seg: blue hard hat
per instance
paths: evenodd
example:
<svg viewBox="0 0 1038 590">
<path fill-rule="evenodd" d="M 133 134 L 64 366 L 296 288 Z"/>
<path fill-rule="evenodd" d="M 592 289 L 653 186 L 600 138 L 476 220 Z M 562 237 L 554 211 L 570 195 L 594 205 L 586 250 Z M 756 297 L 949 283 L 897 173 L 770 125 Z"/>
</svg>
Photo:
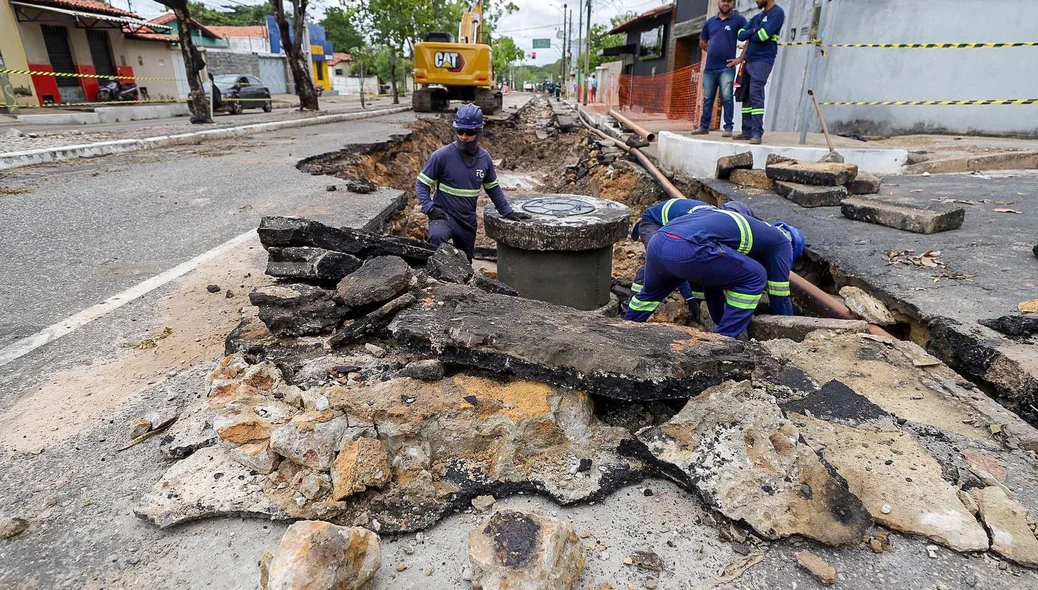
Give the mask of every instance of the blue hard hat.
<svg viewBox="0 0 1038 590">
<path fill-rule="evenodd" d="M 756 219 L 757 217 L 751 207 L 744 203 L 737 201 L 730 201 L 725 203 L 721 208 L 738 213 L 744 216 L 751 217 Z"/>
<path fill-rule="evenodd" d="M 461 106 L 456 113 L 453 125 L 454 129 L 460 129 L 477 130 L 484 128 L 484 122 L 483 113 L 480 107 L 472 103 L 466 103 Z"/>
<path fill-rule="evenodd" d="M 788 236 L 790 240 L 793 251 L 793 262 L 795 263 L 799 259 L 803 252 L 805 244 L 803 234 L 796 228 L 783 222 L 777 222 L 773 225 Z"/>
</svg>

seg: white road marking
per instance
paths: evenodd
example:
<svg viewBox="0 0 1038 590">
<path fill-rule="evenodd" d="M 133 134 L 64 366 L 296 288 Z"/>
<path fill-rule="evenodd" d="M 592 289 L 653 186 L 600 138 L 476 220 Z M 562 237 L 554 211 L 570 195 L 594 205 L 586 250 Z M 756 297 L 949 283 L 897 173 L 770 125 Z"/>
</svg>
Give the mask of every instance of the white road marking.
<svg viewBox="0 0 1038 590">
<path fill-rule="evenodd" d="M 93 306 L 79 312 L 34 334 L 16 341 L 0 350 L 0 366 L 3 366 L 63 336 L 176 279 L 190 272 L 202 264 L 223 254 L 257 236 L 256 230 L 250 230 L 194 258 L 160 274 L 146 280 Z"/>
</svg>

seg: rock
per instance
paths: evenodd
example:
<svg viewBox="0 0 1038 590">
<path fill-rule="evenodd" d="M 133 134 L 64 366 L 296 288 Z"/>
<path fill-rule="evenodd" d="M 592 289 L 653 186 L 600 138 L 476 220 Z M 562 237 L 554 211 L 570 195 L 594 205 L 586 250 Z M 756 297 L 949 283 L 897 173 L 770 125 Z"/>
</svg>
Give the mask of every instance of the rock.
<svg viewBox="0 0 1038 590">
<path fill-rule="evenodd" d="M 801 342 L 812 332 L 819 330 L 825 330 L 840 333 L 866 333 L 868 329 L 868 323 L 861 320 L 848 320 L 799 316 L 758 315 L 753 317 L 748 330 L 749 336 L 758 340 L 769 340 L 783 338 Z"/>
<path fill-rule="evenodd" d="M 730 182 L 737 185 L 761 190 L 770 191 L 774 190 L 775 185 L 774 181 L 768 178 L 764 170 L 756 169 L 736 169 L 731 171 L 729 178 Z"/>
<path fill-rule="evenodd" d="M 884 304 L 876 298 L 859 288 L 851 286 L 844 286 L 839 291 L 839 295 L 843 298 L 844 302 L 853 314 L 869 323 L 881 326 L 891 326 L 897 322 Z"/>
<path fill-rule="evenodd" d="M 855 179 L 858 173 L 858 166 L 849 164 L 793 161 L 770 164 L 766 166 L 767 176 L 773 180 L 807 185 L 836 187 L 844 185 Z"/>
<path fill-rule="evenodd" d="M 583 569 L 586 558 L 583 547 L 571 524 L 538 513 L 515 510 L 498 510 L 486 518 L 469 534 L 469 562 L 472 572 L 472 586 L 484 590 L 567 590 L 574 587 Z"/>
<path fill-rule="evenodd" d="M 228 355 L 238 352 L 248 352 L 253 353 L 262 350 L 264 346 L 272 345 L 277 340 L 259 317 L 259 308 L 253 305 L 246 305 L 241 308 L 241 319 L 225 340 L 224 351 Z"/>
<path fill-rule="evenodd" d="M 997 486 L 990 486 L 985 488 L 971 490 L 970 493 L 978 504 L 980 516 L 991 537 L 992 542 L 991 549 L 996 553 L 1019 564 L 1030 567 L 1038 567 L 1038 540 L 1028 524 L 1028 510 L 1014 500 L 1010 499 L 1002 488 Z"/>
<path fill-rule="evenodd" d="M 362 181 L 349 181 L 346 186 L 348 191 L 360 194 L 368 194 L 373 192 L 377 189 L 373 184 Z"/>
<path fill-rule="evenodd" d="M 471 501 L 472 507 L 479 512 L 485 512 L 491 509 L 495 505 L 496 501 L 495 497 L 491 495 L 483 495 L 475 497 Z"/>
<path fill-rule="evenodd" d="M 265 274 L 275 277 L 319 281 L 338 281 L 361 267 L 362 261 L 353 255 L 319 248 L 305 247 L 288 247 L 284 248 L 270 247 L 268 251 L 269 259 Z"/>
<path fill-rule="evenodd" d="M 277 425 L 286 423 L 296 412 L 295 408 L 283 403 L 257 395 L 246 395 L 225 402 L 217 400 L 221 405 L 213 419 L 213 428 L 221 439 L 230 443 L 241 444 L 266 440 L 270 438 L 272 429 Z"/>
<path fill-rule="evenodd" d="M 338 296 L 347 306 L 358 307 L 373 304 L 381 304 L 396 297 L 406 290 L 412 275 L 411 269 L 403 259 L 395 256 L 382 256 L 367 260 L 360 269 L 345 277 L 339 282 L 336 289 Z"/>
<path fill-rule="evenodd" d="M 132 440 L 149 432 L 152 430 L 152 421 L 143 418 L 139 418 L 132 421 L 130 425 L 130 430 L 128 438 Z"/>
<path fill-rule="evenodd" d="M 369 423 L 350 419 L 332 410 L 321 412 L 307 412 L 294 417 L 290 422 L 273 430 L 270 439 L 271 450 L 298 464 L 319 471 L 324 471 L 329 469 L 336 454 L 342 446 L 343 442 L 374 434 Z"/>
<path fill-rule="evenodd" d="M 793 162 L 797 162 L 797 160 L 793 158 L 782 156 L 778 154 L 774 153 L 768 153 L 766 160 L 766 167 L 772 166 L 776 164 Z"/>
<path fill-rule="evenodd" d="M 737 169 L 753 169 L 753 155 L 750 151 L 718 158 L 716 168 L 715 177 L 719 179 L 728 179 L 733 171 Z"/>
<path fill-rule="evenodd" d="M 835 151 L 831 151 L 817 161 L 824 163 L 844 163 L 845 161 L 843 155 Z"/>
<path fill-rule="evenodd" d="M 378 535 L 366 529 L 358 527 L 343 527 L 320 521 L 302 521 L 291 524 L 275 550 L 263 560 L 261 576 L 261 590 L 362 590 L 370 587 L 371 582 L 381 565 L 381 549 Z"/>
<path fill-rule="evenodd" d="M 915 233 L 929 234 L 956 229 L 962 226 L 965 216 L 965 208 L 943 205 L 928 205 L 924 207 L 913 201 L 876 197 L 849 197 L 842 202 L 841 209 L 843 216 L 854 220 L 877 224 Z"/>
<path fill-rule="evenodd" d="M 272 503 L 262 490 L 261 479 L 266 477 L 253 474 L 246 468 L 232 460 L 228 451 L 217 446 L 196 451 L 187 458 L 173 464 L 153 487 L 134 507 L 134 513 L 139 517 L 148 519 L 161 528 L 199 519 L 220 516 L 252 516 L 264 518 L 286 518 L 285 514 Z"/>
<path fill-rule="evenodd" d="M 512 287 L 500 281 L 486 277 L 476 273 L 469 280 L 468 285 L 490 293 L 519 297 L 519 293 Z"/>
<path fill-rule="evenodd" d="M 993 319 L 978 320 L 978 323 L 1011 337 L 1016 338 L 1026 338 L 1038 333 L 1038 316 L 1031 314 L 1019 315 L 1004 316 Z"/>
<path fill-rule="evenodd" d="M 269 445 L 269 441 L 248 443 L 229 449 L 230 458 L 252 471 L 262 474 L 270 474 L 276 467 L 279 459 L 278 455 L 271 450 Z"/>
<path fill-rule="evenodd" d="M 862 503 L 833 477 L 812 449 L 803 442 L 796 426 L 786 418 L 766 390 L 754 388 L 748 380 L 740 383 L 730 382 L 708 389 L 688 402 L 683 409 L 668 422 L 639 431 L 637 437 L 645 446 L 631 451 L 653 457 L 665 474 L 688 489 L 696 491 L 710 505 L 732 520 L 743 521 L 768 540 L 801 535 L 829 545 L 857 544 L 873 522 Z"/>
<path fill-rule="evenodd" d="M 365 316 L 343 326 L 329 341 L 329 346 L 335 348 L 343 346 L 362 336 L 376 332 L 387 326 L 400 311 L 414 304 L 418 300 L 410 293 L 405 293 Z"/>
<path fill-rule="evenodd" d="M 444 362 L 498 372 L 507 372 L 531 379 L 580 388 L 591 393 L 622 399 L 670 399 L 691 396 L 728 378 L 747 377 L 753 370 L 752 345 L 680 326 L 624 322 L 547 303 L 487 293 L 462 285 L 438 284 L 423 290 L 421 303 L 400 313 L 388 328 L 395 341 L 424 355 L 435 355 Z"/>
<path fill-rule="evenodd" d="M 1037 244 L 1033 247 L 1032 252 L 1036 258 L 1037 256 L 1038 258 L 1038 244 Z"/>
<path fill-rule="evenodd" d="M 21 534 L 28 529 L 29 523 L 26 519 L 15 517 L 0 519 L 0 539 L 11 539 Z"/>
<path fill-rule="evenodd" d="M 391 477 L 391 466 L 388 450 L 382 441 L 372 438 L 361 438 L 345 444 L 337 456 L 331 470 L 332 480 L 334 487 L 332 496 L 334 501 L 340 501 L 354 494 L 363 492 L 370 488 L 381 488 L 389 482 Z"/>
<path fill-rule="evenodd" d="M 809 444 L 820 449 L 822 456 L 846 482 L 851 493 L 858 497 L 877 523 L 896 530 L 925 537 L 960 552 L 983 551 L 989 547 L 987 534 L 958 498 L 957 489 L 943 479 L 941 465 L 908 434 L 875 426 L 850 427 L 791 413 L 789 415 Z M 889 512 L 882 511 L 885 504 L 892 508 Z"/>
<path fill-rule="evenodd" d="M 178 460 L 183 459 L 200 449 L 212 446 L 218 442 L 219 438 L 213 429 L 208 404 L 208 398 L 202 396 L 188 404 L 174 424 L 161 435 L 160 442 L 160 450 L 165 459 Z"/>
<path fill-rule="evenodd" d="M 828 585 L 833 585 L 836 581 L 836 572 L 835 568 L 816 555 L 807 551 L 801 551 L 796 553 L 796 560 L 798 565 L 809 572 L 822 583 Z"/>
<path fill-rule="evenodd" d="M 386 356 L 386 350 L 383 348 L 371 343 L 365 343 L 364 347 L 366 351 L 376 358 L 382 358 Z"/>
<path fill-rule="evenodd" d="M 350 310 L 336 301 L 334 292 L 329 290 L 301 283 L 285 285 L 273 285 L 260 288 L 249 294 L 250 302 L 259 308 L 259 317 L 272 333 L 280 337 L 293 337 L 322 334 L 339 325 L 348 314 Z"/>
<path fill-rule="evenodd" d="M 435 253 L 426 263 L 426 270 L 430 276 L 444 282 L 463 284 L 471 277 L 473 273 L 471 264 L 466 255 L 450 244 L 441 244 Z"/>
<path fill-rule="evenodd" d="M 879 193 L 881 186 L 881 180 L 877 177 L 868 173 L 859 171 L 856 178 L 845 185 L 850 195 L 862 195 Z"/>
<path fill-rule="evenodd" d="M 440 360 L 432 359 L 409 362 L 401 371 L 400 376 L 427 381 L 437 381 L 443 378 L 445 373 L 445 368 Z"/>
<path fill-rule="evenodd" d="M 218 285 L 212 284 L 211 284 L 207 286 L 207 291 L 210 293 L 216 293 L 220 291 L 221 289 Z"/>
<path fill-rule="evenodd" d="M 258 231 L 262 245 L 267 249 L 274 247 L 314 247 L 352 254 L 362 259 L 388 255 L 397 256 L 416 264 L 422 264 L 436 251 L 431 245 L 417 240 L 383 235 L 350 228 L 333 228 L 312 220 L 286 217 L 274 217 L 268 216 L 262 218 Z"/>
<path fill-rule="evenodd" d="M 839 206 L 848 193 L 846 188 L 842 186 L 814 186 L 781 181 L 775 181 L 775 192 L 781 196 L 805 208 Z"/>
</svg>

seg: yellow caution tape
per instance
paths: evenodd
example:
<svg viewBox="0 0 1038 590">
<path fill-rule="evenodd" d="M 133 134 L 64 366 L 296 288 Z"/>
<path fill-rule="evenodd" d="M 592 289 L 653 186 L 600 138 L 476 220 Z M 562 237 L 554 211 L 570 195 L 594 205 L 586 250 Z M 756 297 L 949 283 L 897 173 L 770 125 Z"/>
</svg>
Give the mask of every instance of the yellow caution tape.
<svg viewBox="0 0 1038 590">
<path fill-rule="evenodd" d="M 153 103 L 163 103 L 167 104 L 172 103 L 187 102 L 170 99 L 145 99 L 138 101 L 134 100 L 130 101 L 114 101 L 92 102 L 61 103 L 38 105 L 17 105 L 21 108 L 71 108 L 83 106 L 108 105 L 118 105 L 131 106 L 136 104 Z"/>
<path fill-rule="evenodd" d="M 907 48 L 920 49 L 966 49 L 989 48 L 1036 47 L 1038 42 L 1008 42 L 1004 43 L 911 43 L 877 44 L 864 43 L 856 44 L 826 44 L 825 46 L 831 48 L 835 47 L 842 48 L 890 48 L 903 49 Z M 807 42 L 783 42 L 778 44 L 784 46 L 797 46 L 818 45 L 822 43 L 818 40 Z"/>
<path fill-rule="evenodd" d="M 1025 105 L 1038 104 L 1038 98 L 1033 99 L 1012 99 L 990 100 L 962 100 L 942 101 L 938 100 L 928 101 L 824 101 L 819 103 L 820 105 L 841 106 L 941 106 L 956 105 L 960 106 L 971 105 Z"/>
<path fill-rule="evenodd" d="M 0 73 L 58 77 L 86 78 L 97 79 L 124 79 L 154 81 L 177 81 L 173 78 L 146 77 L 136 76 L 108 75 L 92 74 L 83 74 L 60 72 L 6 69 L 0 68 Z"/>
</svg>

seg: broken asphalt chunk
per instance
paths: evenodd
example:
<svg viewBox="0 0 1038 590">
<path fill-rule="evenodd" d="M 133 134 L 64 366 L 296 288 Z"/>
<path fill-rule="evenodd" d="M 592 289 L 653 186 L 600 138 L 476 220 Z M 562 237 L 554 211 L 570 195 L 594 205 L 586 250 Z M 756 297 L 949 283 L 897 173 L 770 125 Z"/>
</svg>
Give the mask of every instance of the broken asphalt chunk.
<svg viewBox="0 0 1038 590">
<path fill-rule="evenodd" d="M 814 186 L 781 181 L 775 181 L 775 192 L 781 196 L 805 208 L 840 206 L 842 200 L 847 197 L 847 189 L 842 186 Z"/>
<path fill-rule="evenodd" d="M 271 333 L 281 337 L 293 337 L 322 334 L 330 331 L 340 324 L 349 313 L 350 309 L 336 301 L 335 292 L 303 283 L 282 285 L 272 285 L 260 288 L 249 294 L 250 302 L 259 308 L 259 319 L 267 326 Z"/>
<path fill-rule="evenodd" d="M 417 300 L 411 293 L 405 293 L 365 316 L 342 327 L 329 341 L 329 345 L 333 348 L 343 346 L 362 336 L 376 332 L 387 326 L 397 313 L 411 305 Z"/>
<path fill-rule="evenodd" d="M 290 247 L 284 248 L 270 247 L 268 251 L 269 257 L 266 274 L 273 277 L 320 281 L 338 281 L 361 267 L 362 261 L 353 255 L 319 248 L 305 247 Z"/>
<path fill-rule="evenodd" d="M 436 249 L 427 243 L 407 238 L 390 236 L 349 228 L 337 228 L 328 226 L 312 220 L 287 217 L 266 216 L 262 218 L 258 231 L 262 245 L 267 249 L 274 247 L 316 247 L 351 254 L 363 259 L 376 256 L 391 255 L 398 256 L 413 264 L 424 264 Z"/>
<path fill-rule="evenodd" d="M 466 255 L 450 244 L 441 244 L 433 255 L 426 263 L 426 270 L 431 277 L 444 282 L 463 284 L 473 275 L 472 266 Z"/>
<path fill-rule="evenodd" d="M 766 166 L 767 176 L 776 181 L 818 186 L 841 187 L 855 179 L 858 174 L 858 166 L 850 164 L 794 161 L 770 163 Z"/>
<path fill-rule="evenodd" d="M 345 277 L 337 284 L 336 291 L 338 296 L 348 307 L 359 307 L 374 304 L 381 304 L 394 298 L 407 290 L 412 274 L 411 269 L 402 258 L 394 256 L 380 256 L 366 260 L 360 269 Z"/>
<path fill-rule="evenodd" d="M 841 203 L 841 211 L 844 217 L 854 220 L 876 224 L 916 233 L 928 234 L 957 229 L 962 226 L 965 216 L 965 208 L 945 205 L 928 205 L 924 207 L 912 201 L 877 197 L 848 197 Z"/>
<path fill-rule="evenodd" d="M 718 158 L 715 173 L 715 177 L 719 179 L 728 179 L 734 170 L 741 169 L 753 169 L 753 153 L 748 151 L 742 153 Z"/>
</svg>

